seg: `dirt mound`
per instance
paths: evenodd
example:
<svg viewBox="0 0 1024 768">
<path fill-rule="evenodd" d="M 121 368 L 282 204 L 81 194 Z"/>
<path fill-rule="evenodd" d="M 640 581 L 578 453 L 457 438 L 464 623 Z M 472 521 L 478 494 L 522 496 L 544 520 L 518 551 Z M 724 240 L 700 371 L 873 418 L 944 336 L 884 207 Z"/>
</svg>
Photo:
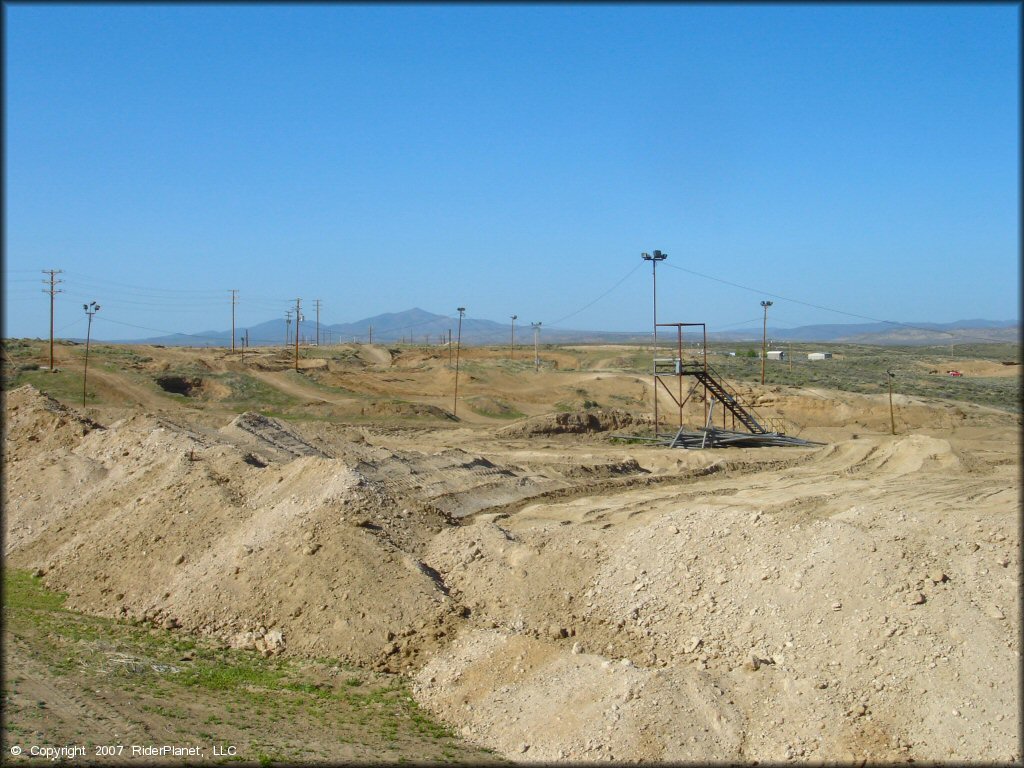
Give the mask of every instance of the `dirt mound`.
<svg viewBox="0 0 1024 768">
<path fill-rule="evenodd" d="M 996 757 L 1013 739 L 1014 693 L 1000 683 L 1001 669 L 1018 670 L 1017 588 L 1013 573 L 1016 492 L 995 491 L 994 476 L 965 481 L 947 441 L 916 436 L 894 440 L 858 440 L 791 464 L 785 472 L 733 470 L 708 476 L 692 494 L 649 487 L 618 494 L 570 498 L 501 519 L 481 515 L 475 525 L 443 531 L 428 548 L 427 559 L 471 611 L 471 624 L 417 675 L 417 693 L 429 706 L 470 736 L 521 760 L 776 761 L 798 758 L 901 760 L 912 754 Z M 930 489 L 927 501 L 909 508 L 896 502 L 907 482 L 920 482 L 923 474 Z M 961 714 L 967 707 L 1004 714 L 991 731 L 974 728 Z M 963 511 L 963 495 L 984 497 L 985 516 Z M 823 471 L 830 477 L 830 493 L 820 493 Z"/>
<path fill-rule="evenodd" d="M 500 437 L 524 437 L 540 435 L 597 433 L 633 427 L 643 422 L 642 418 L 628 412 L 617 409 L 590 409 L 571 412 L 548 414 L 529 418 L 508 426 L 498 431 Z"/>
<path fill-rule="evenodd" d="M 258 450 L 270 450 L 288 458 L 307 456 L 327 456 L 322 450 L 313 445 L 297 432 L 280 421 L 255 412 L 247 411 L 234 419 L 223 431 L 227 434 L 242 434 L 249 437 Z"/>
<path fill-rule="evenodd" d="M 466 382 L 466 418 L 457 424 L 391 415 L 375 420 L 358 413 L 370 398 L 448 403 L 455 371 L 392 366 L 323 375 L 344 383 L 347 393 L 332 393 L 291 372 L 251 374 L 290 396 L 332 396 L 357 425 L 338 423 L 338 411 L 290 420 L 232 411 L 210 399 L 157 396 L 145 414 L 119 400 L 92 408 L 102 425 L 25 387 L 5 394 L 4 551 L 7 566 L 39 570 L 48 586 L 69 592 L 69 607 L 204 635 L 261 653 L 326 657 L 415 676 L 418 700 L 470 738 L 514 760 L 749 762 L 1020 761 L 1020 716 L 1011 680 L 1019 673 L 1019 414 L 929 398 L 893 397 L 898 434 L 891 436 L 888 397 L 749 385 L 741 395 L 771 416 L 782 415 L 825 445 L 814 448 L 672 450 L 603 439 L 601 429 L 639 434 L 646 417 L 592 408 L 522 420 L 495 434 L 493 419 L 472 415 L 469 398 L 488 396 L 535 414 L 553 411 L 559 401 L 641 403 L 651 390 L 635 376 L 477 366 Z M 167 351 L 170 369 L 210 378 L 184 351 Z M 133 382 L 98 364 L 117 393 Z M 703 419 L 703 403 L 690 399 L 687 413 Z"/>
<path fill-rule="evenodd" d="M 4 429 L 5 447 L 9 450 L 13 445 L 29 453 L 36 453 L 69 448 L 77 444 L 82 437 L 97 429 L 103 429 L 102 425 L 82 414 L 64 405 L 30 385 L 24 385 L 3 394 L 5 410 Z"/>
<path fill-rule="evenodd" d="M 372 401 L 365 409 L 365 413 L 381 416 L 401 416 L 421 418 L 425 417 L 452 420 L 454 419 L 451 413 L 439 407 L 427 404 L 394 400 Z"/>
<path fill-rule="evenodd" d="M 32 391 L 24 391 L 8 401 L 9 412 L 20 421 L 8 441 L 7 468 L 20 493 L 7 501 L 7 548 L 12 564 L 41 569 L 52 587 L 68 591 L 70 606 L 93 612 L 139 619 L 222 638 L 225 643 L 274 653 L 286 648 L 314 655 L 330 655 L 379 668 L 398 669 L 414 663 L 422 650 L 434 646 L 459 616 L 437 575 L 424 565 L 417 554 L 425 538 L 449 524 L 443 513 L 405 503 L 347 463 L 315 454 L 269 466 L 252 463 L 238 446 L 210 435 L 196 436 L 150 416 L 133 417 L 103 430 L 85 430 L 83 423 Z M 27 450 L 19 435 L 39 422 L 40 414 L 53 420 L 54 443 L 67 447 L 61 461 Z M 256 414 L 244 414 L 231 427 L 279 439 L 281 425 Z"/>
<path fill-rule="evenodd" d="M 489 416 L 495 418 L 510 418 L 521 414 L 514 407 L 503 401 L 493 397 L 487 396 L 478 396 L 467 399 L 467 405 L 475 412 L 485 416 Z"/>
</svg>

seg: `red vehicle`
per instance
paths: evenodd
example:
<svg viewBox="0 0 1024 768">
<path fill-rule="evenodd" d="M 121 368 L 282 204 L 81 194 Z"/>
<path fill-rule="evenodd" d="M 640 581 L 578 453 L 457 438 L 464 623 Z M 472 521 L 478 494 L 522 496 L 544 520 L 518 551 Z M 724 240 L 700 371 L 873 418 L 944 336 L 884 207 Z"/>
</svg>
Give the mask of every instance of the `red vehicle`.
<svg viewBox="0 0 1024 768">
<path fill-rule="evenodd" d="M 960 371 L 954 370 L 950 370 L 946 372 L 949 376 L 956 377 L 962 377 L 963 375 Z"/>
</svg>

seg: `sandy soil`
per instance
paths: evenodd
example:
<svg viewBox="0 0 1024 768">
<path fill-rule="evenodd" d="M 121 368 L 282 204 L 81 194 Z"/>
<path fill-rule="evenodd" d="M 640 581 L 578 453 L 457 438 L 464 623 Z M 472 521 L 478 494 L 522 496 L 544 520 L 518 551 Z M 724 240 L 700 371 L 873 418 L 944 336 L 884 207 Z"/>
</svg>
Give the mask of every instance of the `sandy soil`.
<svg viewBox="0 0 1024 768">
<path fill-rule="evenodd" d="M 889 435 L 888 399 L 822 390 L 742 387 L 757 407 L 785 417 L 815 447 L 683 451 L 613 442 L 608 431 L 577 434 L 523 425 L 556 424 L 552 403 L 584 397 L 642 403 L 644 381 L 630 375 L 489 369 L 482 358 L 462 372 L 468 395 L 505 401 L 512 386 L 521 421 L 480 414 L 460 402 L 458 422 L 405 424 L 400 418 L 351 425 L 177 409 L 164 395 L 124 387 L 125 406 L 80 411 L 23 386 L 5 394 L 5 557 L 8 565 L 38 570 L 49 587 L 69 592 L 69 606 L 99 615 L 132 617 L 262 653 L 324 656 L 413 677 L 417 699 L 468 738 L 517 761 L 1019 761 L 1019 418 L 983 407 L 897 396 L 899 435 Z M 434 352 L 396 368 L 382 347 L 319 374 L 365 398 L 354 402 L 284 376 L 286 361 L 264 360 L 261 381 L 343 410 L 402 395 L 443 409 L 451 375 Z M 650 415 L 635 407 L 625 413 L 638 424 Z M 602 428 L 629 425 L 609 415 Z M 111 373 L 102 385 L 121 386 Z"/>
</svg>

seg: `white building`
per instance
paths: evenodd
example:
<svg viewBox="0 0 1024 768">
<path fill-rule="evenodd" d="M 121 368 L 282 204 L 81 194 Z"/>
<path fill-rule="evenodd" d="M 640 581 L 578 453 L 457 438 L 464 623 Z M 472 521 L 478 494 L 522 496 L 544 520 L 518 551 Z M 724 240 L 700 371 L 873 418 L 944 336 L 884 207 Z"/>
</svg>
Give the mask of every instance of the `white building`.
<svg viewBox="0 0 1024 768">
<path fill-rule="evenodd" d="M 779 350 L 769 350 L 767 353 L 767 360 L 786 360 L 786 355 L 785 351 Z"/>
<path fill-rule="evenodd" d="M 807 355 L 807 360 L 812 361 L 832 359 L 833 356 L 831 352 L 814 352 Z"/>
</svg>

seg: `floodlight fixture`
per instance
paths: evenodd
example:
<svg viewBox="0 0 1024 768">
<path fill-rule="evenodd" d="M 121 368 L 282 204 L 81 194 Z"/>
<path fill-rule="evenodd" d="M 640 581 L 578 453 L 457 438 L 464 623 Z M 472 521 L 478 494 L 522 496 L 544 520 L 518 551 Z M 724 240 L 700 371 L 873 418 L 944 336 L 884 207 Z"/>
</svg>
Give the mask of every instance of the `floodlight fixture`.
<svg viewBox="0 0 1024 768">
<path fill-rule="evenodd" d="M 88 317 L 87 338 L 83 371 L 83 381 L 82 404 L 84 408 L 86 401 L 87 373 L 91 334 L 91 325 L 94 314 L 100 310 L 100 306 L 95 300 L 87 304 L 83 304 L 83 308 Z"/>
</svg>

